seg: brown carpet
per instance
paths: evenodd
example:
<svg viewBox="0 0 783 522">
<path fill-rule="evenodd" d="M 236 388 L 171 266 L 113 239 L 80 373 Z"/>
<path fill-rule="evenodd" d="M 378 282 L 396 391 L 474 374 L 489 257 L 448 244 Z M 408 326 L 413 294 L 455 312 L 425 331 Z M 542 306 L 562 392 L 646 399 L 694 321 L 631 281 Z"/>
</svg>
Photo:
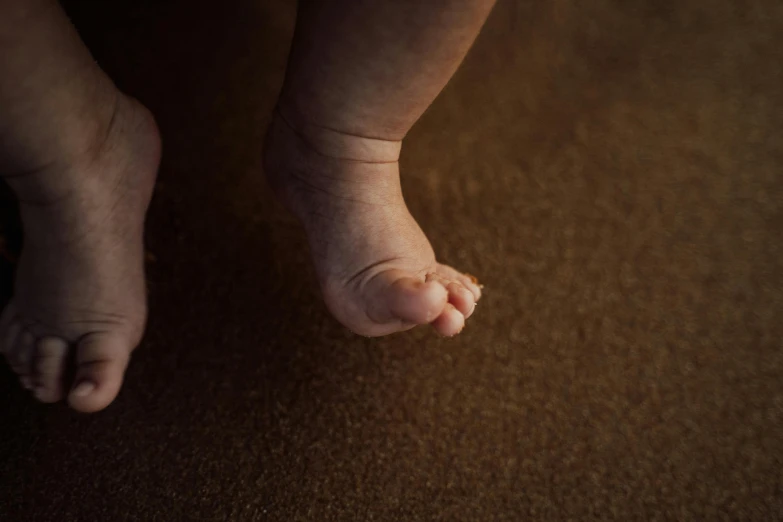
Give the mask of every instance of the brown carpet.
<svg viewBox="0 0 783 522">
<path fill-rule="evenodd" d="M 331 319 L 318 298 L 301 231 L 273 199 L 263 181 L 259 159 L 264 129 L 281 82 L 296 9 L 283 0 L 179 1 L 69 2 L 69 11 L 99 60 L 121 86 L 155 110 L 164 133 L 165 156 L 149 222 L 151 325 L 117 402 L 93 417 L 37 404 L 18 387 L 6 366 L 0 367 L 0 521 L 256 521 L 783 520 L 783 140 L 783 4 L 775 0 L 501 1 L 460 71 L 410 135 L 403 153 L 404 186 L 410 206 L 443 259 L 482 277 L 487 292 L 467 330 L 456 340 L 441 340 L 425 328 L 376 341 L 351 335 Z"/>
</svg>

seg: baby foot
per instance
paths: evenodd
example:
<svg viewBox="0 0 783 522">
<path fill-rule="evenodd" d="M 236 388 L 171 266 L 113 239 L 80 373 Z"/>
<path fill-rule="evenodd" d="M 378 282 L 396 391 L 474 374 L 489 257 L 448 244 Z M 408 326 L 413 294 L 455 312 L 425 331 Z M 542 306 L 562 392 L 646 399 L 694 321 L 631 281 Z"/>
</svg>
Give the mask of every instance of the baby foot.
<svg viewBox="0 0 783 522">
<path fill-rule="evenodd" d="M 150 113 L 137 102 L 119 95 L 107 132 L 96 141 L 90 151 L 48 165 L 42 169 L 1 173 L 19 197 L 24 231 L 24 243 L 16 274 L 13 297 L 0 318 L 0 349 L 24 384 L 42 402 L 57 402 L 65 397 L 75 410 L 90 412 L 105 408 L 117 395 L 132 351 L 141 339 L 146 319 L 146 302 L 143 268 L 143 222 L 154 184 L 160 153 L 158 130 Z M 66 360 L 75 359 L 76 369 L 73 382 L 65 382 Z"/>
<path fill-rule="evenodd" d="M 312 126 L 292 125 L 289 119 L 278 110 L 267 136 L 265 151 L 265 169 L 274 189 L 305 226 L 325 302 L 335 317 L 352 331 L 367 336 L 379 336 L 409 329 L 416 325 L 431 324 L 441 335 L 450 336 L 460 333 L 482 293 L 475 279 L 437 261 L 430 243 L 406 207 L 400 186 L 398 162 L 400 143 L 354 136 Z"/>
</svg>

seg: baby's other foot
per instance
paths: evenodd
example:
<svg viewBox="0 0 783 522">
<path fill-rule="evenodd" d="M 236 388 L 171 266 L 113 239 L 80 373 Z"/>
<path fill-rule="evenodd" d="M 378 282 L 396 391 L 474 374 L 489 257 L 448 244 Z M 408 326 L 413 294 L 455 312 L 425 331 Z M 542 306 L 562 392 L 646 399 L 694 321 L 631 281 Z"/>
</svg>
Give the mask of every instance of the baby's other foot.
<svg viewBox="0 0 783 522">
<path fill-rule="evenodd" d="M 119 94 L 105 133 L 97 137 L 89 149 L 52 162 L 43 167 L 0 172 L 19 197 L 24 231 L 24 243 L 15 280 L 13 297 L 0 318 L 0 350 L 20 377 L 21 383 L 43 402 L 55 402 L 65 398 L 75 410 L 90 412 L 105 408 L 117 396 L 132 351 L 142 338 L 146 317 L 146 296 L 143 265 L 143 224 L 155 180 L 160 154 L 158 130 L 150 113 L 136 101 Z M 65 382 L 66 362 L 70 356 L 77 363 L 73 382 Z"/>
</svg>

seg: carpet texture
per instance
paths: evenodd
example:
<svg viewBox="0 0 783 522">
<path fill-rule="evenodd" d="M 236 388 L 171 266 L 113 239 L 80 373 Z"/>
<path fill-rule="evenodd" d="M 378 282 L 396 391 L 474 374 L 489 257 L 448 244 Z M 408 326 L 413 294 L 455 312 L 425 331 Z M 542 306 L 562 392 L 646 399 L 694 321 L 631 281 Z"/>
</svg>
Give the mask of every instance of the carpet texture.
<svg viewBox="0 0 783 522">
<path fill-rule="evenodd" d="M 283 0 L 179 1 L 89 1 L 67 2 L 69 13 L 98 60 L 120 86 L 155 111 L 164 135 L 164 158 L 148 224 L 150 324 L 119 399 L 104 413 L 84 417 L 59 406 L 39 406 L 17 385 L 8 366 L 0 365 L 0 521 L 255 521 L 783 520 L 783 4 L 775 0 L 598 0 L 590 2 L 501 0 L 459 72 L 410 134 L 402 154 L 406 200 L 442 259 L 479 276 L 487 288 L 476 314 L 460 337 L 444 341 L 425 328 L 375 341 L 352 335 L 330 318 L 319 299 L 302 232 L 265 187 L 260 161 L 261 142 L 283 75 L 296 6 Z M 4 197 L 3 227 L 12 244 L 16 228 L 8 197 Z M 5 263 L 0 290 L 10 292 L 11 264 Z"/>
</svg>

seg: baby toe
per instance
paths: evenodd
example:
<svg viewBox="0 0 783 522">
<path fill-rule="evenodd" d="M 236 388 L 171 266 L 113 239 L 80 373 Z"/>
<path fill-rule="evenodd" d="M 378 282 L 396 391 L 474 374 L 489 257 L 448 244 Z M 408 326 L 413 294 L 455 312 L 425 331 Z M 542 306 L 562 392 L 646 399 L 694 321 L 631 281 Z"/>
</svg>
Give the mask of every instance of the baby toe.
<svg viewBox="0 0 783 522">
<path fill-rule="evenodd" d="M 6 338 L 11 324 L 16 321 L 15 316 L 14 304 L 10 303 L 3 309 L 2 315 L 0 315 L 0 353 L 4 354 L 6 351 Z"/>
<path fill-rule="evenodd" d="M 481 285 L 479 285 L 478 280 L 472 275 L 462 273 L 455 269 L 447 265 L 439 264 L 437 271 L 438 274 L 448 279 L 457 281 L 467 288 L 474 296 L 474 301 L 476 302 L 480 299 L 482 294 Z"/>
<path fill-rule="evenodd" d="M 21 326 L 17 320 L 12 320 L 7 326 L 0 342 L 2 345 L 2 352 L 10 364 L 13 364 L 12 361 L 13 354 L 17 344 L 17 339 L 22 330 Z"/>
<path fill-rule="evenodd" d="M 43 403 L 57 402 L 63 398 L 63 379 L 68 349 L 68 343 L 62 339 L 53 337 L 49 337 L 38 340 L 34 365 L 35 397 Z"/>
<path fill-rule="evenodd" d="M 466 319 L 470 317 L 475 309 L 475 301 L 473 293 L 460 283 L 456 282 L 449 282 L 446 286 L 449 295 L 448 302 L 452 304 L 464 317 Z"/>
<path fill-rule="evenodd" d="M 451 337 L 461 332 L 465 324 L 465 319 L 462 313 L 457 310 L 452 304 L 447 303 L 441 315 L 432 322 L 432 325 L 438 333 L 447 337 Z"/>
<path fill-rule="evenodd" d="M 34 345 L 34 338 L 32 334 L 20 327 L 20 332 L 17 336 L 14 345 L 9 352 L 9 360 L 13 369 L 23 380 L 22 385 L 29 389 L 31 384 L 29 380 L 31 371 L 30 367 L 33 355 Z"/>
</svg>

